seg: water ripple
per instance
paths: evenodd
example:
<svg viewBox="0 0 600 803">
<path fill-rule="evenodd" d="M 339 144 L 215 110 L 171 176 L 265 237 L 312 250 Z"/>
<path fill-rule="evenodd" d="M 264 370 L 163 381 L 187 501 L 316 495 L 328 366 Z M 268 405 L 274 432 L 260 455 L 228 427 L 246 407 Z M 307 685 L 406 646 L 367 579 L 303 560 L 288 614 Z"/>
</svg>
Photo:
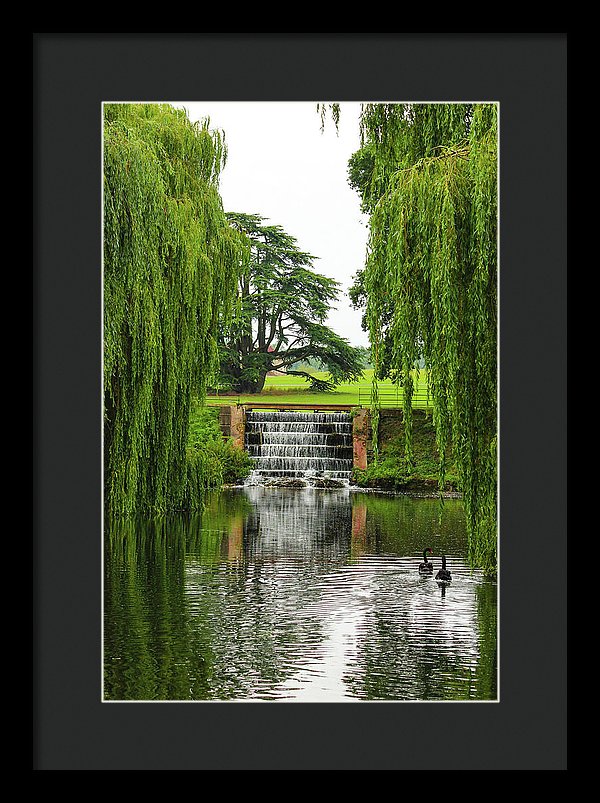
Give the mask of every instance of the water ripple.
<svg viewBox="0 0 600 803">
<path fill-rule="evenodd" d="M 146 537 L 132 550 L 115 536 L 108 551 L 105 603 L 106 686 L 108 699 L 284 700 L 299 701 L 493 699 L 495 695 L 495 587 L 466 565 L 463 505 L 445 504 L 445 519 L 440 526 L 438 508 L 429 501 L 353 496 L 344 491 L 283 493 L 254 488 L 224 496 L 230 507 L 221 525 L 211 517 L 183 525 L 183 550 L 167 538 Z M 424 544 L 434 544 L 434 565 L 444 549 L 454 580 L 443 588 L 431 577 L 418 574 Z"/>
</svg>

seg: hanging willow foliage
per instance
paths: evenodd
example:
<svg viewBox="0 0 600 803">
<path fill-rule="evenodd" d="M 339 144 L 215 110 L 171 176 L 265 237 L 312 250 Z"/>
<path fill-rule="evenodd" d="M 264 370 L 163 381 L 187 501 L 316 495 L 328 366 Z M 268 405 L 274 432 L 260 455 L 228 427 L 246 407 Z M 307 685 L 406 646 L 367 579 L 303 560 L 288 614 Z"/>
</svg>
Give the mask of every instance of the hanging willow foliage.
<svg viewBox="0 0 600 803">
<path fill-rule="evenodd" d="M 402 374 L 404 384 L 405 421 L 410 424 L 413 372 L 419 359 L 424 358 L 433 399 L 437 441 L 440 455 L 440 488 L 444 487 L 445 458 L 450 443 L 460 472 L 466 511 L 472 561 L 492 575 L 496 570 L 497 548 L 497 115 L 496 104 L 365 104 L 360 125 L 364 144 L 374 159 L 369 185 L 363 188 L 363 202 L 371 213 L 369 246 L 363 279 L 367 297 L 367 317 L 372 345 L 380 342 L 383 317 L 388 323 L 388 354 L 389 366 Z M 406 426 L 406 459 L 412 461 L 410 426 Z"/>
<path fill-rule="evenodd" d="M 209 378 L 217 366 L 216 334 L 219 317 L 234 294 L 243 247 L 240 235 L 227 225 L 217 185 L 226 156 L 223 136 L 208 129 L 208 119 L 202 125 L 190 122 L 185 111 L 163 104 L 107 104 L 104 108 L 104 426 L 105 500 L 109 513 L 126 514 L 135 511 L 160 512 L 186 505 L 186 490 L 190 469 L 185 459 L 191 396 L 202 396 Z"/>
</svg>

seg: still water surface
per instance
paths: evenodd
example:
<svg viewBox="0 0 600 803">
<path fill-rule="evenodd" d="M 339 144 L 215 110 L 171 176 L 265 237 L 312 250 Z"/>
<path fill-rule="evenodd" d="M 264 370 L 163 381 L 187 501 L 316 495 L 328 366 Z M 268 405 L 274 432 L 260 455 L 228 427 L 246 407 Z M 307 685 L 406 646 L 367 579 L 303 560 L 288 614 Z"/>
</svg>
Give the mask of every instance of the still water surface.
<svg viewBox="0 0 600 803">
<path fill-rule="evenodd" d="M 104 595 L 104 700 L 268 701 L 343 701 L 496 700 L 496 673 L 497 587 L 467 565 L 464 513 L 461 500 L 446 500 L 441 513 L 438 500 L 355 493 L 348 490 L 287 489 L 258 486 L 225 490 L 210 497 L 203 514 L 112 522 L 106 527 Z M 436 572 L 444 551 L 454 580 L 448 587 L 440 587 L 433 577 L 418 575 L 424 547 L 431 545 Z"/>
</svg>

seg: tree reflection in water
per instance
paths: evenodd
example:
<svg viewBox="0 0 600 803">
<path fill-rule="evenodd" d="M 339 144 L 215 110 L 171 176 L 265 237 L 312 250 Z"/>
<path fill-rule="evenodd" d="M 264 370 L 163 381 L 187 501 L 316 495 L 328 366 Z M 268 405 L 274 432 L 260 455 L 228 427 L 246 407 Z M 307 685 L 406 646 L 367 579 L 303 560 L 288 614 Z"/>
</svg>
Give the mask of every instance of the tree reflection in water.
<svg viewBox="0 0 600 803">
<path fill-rule="evenodd" d="M 108 522 L 105 541 L 104 700 L 118 700 L 490 700 L 496 699 L 496 586 L 468 567 L 463 505 L 458 499 L 445 502 L 441 515 L 437 500 L 355 493 L 346 490 L 287 489 L 254 486 L 210 495 L 203 514 Z M 424 543 L 433 546 L 436 569 L 443 551 L 452 565 L 453 583 L 445 588 L 418 573 Z"/>
</svg>

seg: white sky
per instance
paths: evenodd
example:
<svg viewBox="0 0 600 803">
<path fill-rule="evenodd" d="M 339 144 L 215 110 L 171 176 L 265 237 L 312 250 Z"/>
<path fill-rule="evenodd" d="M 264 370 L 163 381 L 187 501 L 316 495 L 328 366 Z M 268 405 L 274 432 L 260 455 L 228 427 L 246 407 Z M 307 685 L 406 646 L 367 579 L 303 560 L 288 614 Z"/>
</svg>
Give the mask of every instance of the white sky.
<svg viewBox="0 0 600 803">
<path fill-rule="evenodd" d="M 314 270 L 340 282 L 340 294 L 336 307 L 330 314 L 327 325 L 353 345 L 368 345 L 368 338 L 361 328 L 361 313 L 351 307 L 347 291 L 357 270 L 363 267 L 368 232 L 366 216 L 361 214 L 358 194 L 347 184 L 347 167 L 349 156 L 359 148 L 359 103 L 342 103 L 338 134 L 330 116 L 322 133 L 316 102 L 241 102 L 172 102 L 173 106 L 184 107 L 193 121 L 210 117 L 210 128 L 224 130 L 228 153 L 227 164 L 221 176 L 220 189 L 225 211 L 261 215 L 269 225 L 279 225 L 297 240 L 298 247 L 318 258 L 314 263 Z"/>
</svg>

